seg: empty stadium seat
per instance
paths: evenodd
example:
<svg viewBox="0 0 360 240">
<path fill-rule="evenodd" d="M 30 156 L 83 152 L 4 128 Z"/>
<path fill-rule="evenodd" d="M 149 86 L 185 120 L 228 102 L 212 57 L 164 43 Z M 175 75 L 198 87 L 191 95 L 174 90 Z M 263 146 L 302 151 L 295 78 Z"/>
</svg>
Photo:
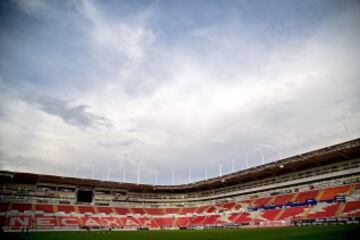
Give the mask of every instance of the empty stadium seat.
<svg viewBox="0 0 360 240">
<path fill-rule="evenodd" d="M 137 218 L 133 217 L 122 217 L 119 219 L 123 222 L 123 226 L 129 226 L 136 227 L 141 226 L 141 224 L 139 220 Z"/>
<path fill-rule="evenodd" d="M 231 203 L 226 203 L 220 206 L 225 209 L 230 210 L 237 207 L 235 206 L 238 205 L 234 202 L 229 202 Z"/>
<path fill-rule="evenodd" d="M 79 212 L 84 214 L 87 213 L 95 213 L 95 210 L 93 206 L 78 206 L 78 208 Z"/>
<path fill-rule="evenodd" d="M 169 218 L 171 217 L 166 218 L 162 217 L 163 218 L 155 218 L 156 221 L 160 227 L 169 227 L 174 225 L 175 219 L 173 218 Z"/>
<path fill-rule="evenodd" d="M 306 218 L 309 219 L 329 218 L 336 217 L 336 213 L 340 205 L 340 203 L 334 203 L 336 204 L 324 205 L 318 205 L 311 208 Z"/>
<path fill-rule="evenodd" d="M 205 211 L 207 213 L 213 213 L 218 209 L 216 207 L 212 206 L 208 207 Z"/>
<path fill-rule="evenodd" d="M 195 212 L 201 214 L 199 213 L 203 213 L 211 206 L 200 206 L 202 207 L 198 207 L 195 211 Z"/>
<path fill-rule="evenodd" d="M 251 221 L 250 214 L 251 213 L 243 212 L 245 213 L 237 214 L 239 215 L 235 218 L 235 222 L 236 224 L 240 224 L 249 223 Z"/>
<path fill-rule="evenodd" d="M 342 195 L 346 194 L 350 190 L 352 186 L 348 186 L 343 186 L 331 188 L 325 189 L 323 191 L 320 195 L 318 199 L 320 201 L 332 200 L 338 195 L 342 194 Z"/>
<path fill-rule="evenodd" d="M 279 215 L 278 220 L 289 220 L 296 219 L 300 218 L 303 213 L 305 212 L 306 208 L 301 206 L 299 207 L 291 207 L 284 209 L 280 216 Z"/>
<path fill-rule="evenodd" d="M 284 210 L 280 209 L 268 209 L 261 213 L 261 218 L 271 221 L 273 221 L 277 220 L 277 219 L 282 212 Z"/>
<path fill-rule="evenodd" d="M 179 214 L 180 210 L 180 208 L 165 208 L 165 213 L 168 214 Z"/>
<path fill-rule="evenodd" d="M 113 212 L 112 208 L 110 207 L 97 207 L 98 212 L 101 213 L 108 214 L 112 214 Z"/>
<path fill-rule="evenodd" d="M 196 207 L 192 207 L 188 208 L 183 208 L 180 210 L 180 214 L 185 214 L 183 215 L 190 213 L 195 213 L 197 209 Z"/>
<path fill-rule="evenodd" d="M 271 204 L 277 206 L 281 206 L 285 205 L 290 202 L 291 202 L 295 195 L 296 194 L 287 194 L 285 195 L 279 195 L 275 197 Z"/>
<path fill-rule="evenodd" d="M 144 209 L 145 208 L 131 208 L 131 212 L 134 214 L 138 214 L 142 215 L 146 213 Z"/>
<path fill-rule="evenodd" d="M 190 224 L 191 218 L 189 217 L 177 217 L 175 221 L 174 225 L 181 227 L 188 227 Z"/>
<path fill-rule="evenodd" d="M 76 212 L 75 207 L 72 205 L 58 205 L 57 208 L 59 212 L 69 213 Z"/>
<path fill-rule="evenodd" d="M 160 208 L 145 208 L 145 212 L 146 212 L 151 215 L 164 215 L 165 213 L 164 214 L 164 209 Z"/>
<path fill-rule="evenodd" d="M 293 202 L 304 202 L 308 200 L 316 199 L 316 195 L 317 196 L 319 192 L 318 190 L 315 190 L 311 191 L 299 192 L 295 199 L 294 198 Z"/>
<path fill-rule="evenodd" d="M 130 213 L 128 212 L 130 212 L 128 208 L 124 208 L 114 207 L 115 212 L 120 215 L 126 215 Z"/>
<path fill-rule="evenodd" d="M 206 220 L 206 216 L 195 216 L 197 217 L 193 217 L 190 221 L 190 225 L 195 226 L 200 226 L 204 224 L 202 223 Z"/>
<path fill-rule="evenodd" d="M 33 210 L 32 209 L 32 204 L 26 203 L 13 203 L 12 202 L 11 207 L 10 209 L 12 210 L 16 210 L 20 212 L 29 211 Z"/>
<path fill-rule="evenodd" d="M 207 216 L 204 222 L 203 221 L 203 225 L 209 225 L 222 224 L 226 222 L 220 220 L 220 215 L 210 215 L 212 216 Z"/>
<path fill-rule="evenodd" d="M 268 197 L 264 198 L 259 198 L 255 199 L 253 203 L 252 204 L 253 207 L 257 208 L 268 205 L 272 199 L 272 197 Z"/>
<path fill-rule="evenodd" d="M 351 201 L 353 202 L 348 202 L 346 203 L 342 212 L 343 217 L 344 216 L 359 217 L 360 217 L 360 201 Z"/>
<path fill-rule="evenodd" d="M 54 211 L 54 205 L 46 204 L 36 204 L 35 206 L 35 210 L 38 211 L 42 211 L 48 213 L 53 213 Z"/>
</svg>

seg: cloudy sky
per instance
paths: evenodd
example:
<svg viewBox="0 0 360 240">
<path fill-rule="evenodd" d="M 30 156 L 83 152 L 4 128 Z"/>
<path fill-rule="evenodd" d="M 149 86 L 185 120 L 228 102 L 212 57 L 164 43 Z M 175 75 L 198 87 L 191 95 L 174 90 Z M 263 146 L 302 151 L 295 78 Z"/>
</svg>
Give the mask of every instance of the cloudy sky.
<svg viewBox="0 0 360 240">
<path fill-rule="evenodd" d="M 5 0 L 0 2 L 0 169 L 106 179 L 122 181 L 125 167 L 127 181 L 136 182 L 138 171 L 142 183 L 154 183 L 156 172 L 159 184 L 172 184 L 172 168 L 176 184 L 188 182 L 191 168 L 191 181 L 203 179 L 207 168 L 208 177 L 217 176 L 220 163 L 224 174 L 259 164 L 352 139 L 360 136 L 360 1 L 336 0 L 282 0 L 190 1 L 161 0 L 157 1 L 25 0 Z"/>
</svg>

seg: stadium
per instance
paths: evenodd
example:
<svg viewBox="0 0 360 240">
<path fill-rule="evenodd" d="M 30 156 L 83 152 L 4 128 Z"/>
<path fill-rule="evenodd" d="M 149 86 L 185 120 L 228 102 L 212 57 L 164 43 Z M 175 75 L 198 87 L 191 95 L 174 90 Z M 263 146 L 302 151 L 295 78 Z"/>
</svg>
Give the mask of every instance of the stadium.
<svg viewBox="0 0 360 240">
<path fill-rule="evenodd" d="M 18 231 L 85 231 L 176 230 L 259 228 L 301 226 L 359 224 L 360 218 L 360 138 L 317 150 L 223 176 L 188 184 L 167 186 L 124 183 L 15 172 L 1 171 L 1 204 L 1 224 L 3 231 L 9 232 Z"/>
<path fill-rule="evenodd" d="M 77 239 L 176 240 L 243 240 L 357 239 L 360 233 L 360 58 L 359 50 L 360 27 L 360 1 L 355 0 L 123 0 L 0 0 L 0 239 L 49 240 Z"/>
</svg>

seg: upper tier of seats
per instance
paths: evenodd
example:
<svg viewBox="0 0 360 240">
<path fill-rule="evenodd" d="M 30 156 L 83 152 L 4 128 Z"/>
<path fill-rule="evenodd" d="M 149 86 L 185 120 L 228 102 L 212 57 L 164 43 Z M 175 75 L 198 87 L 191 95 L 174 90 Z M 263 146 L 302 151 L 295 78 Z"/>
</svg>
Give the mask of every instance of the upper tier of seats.
<svg viewBox="0 0 360 240">
<path fill-rule="evenodd" d="M 14 203 L 10 204 L 6 203 L 1 203 L 0 207 L 0 211 L 11 210 L 21 212 L 34 210 L 47 213 L 62 212 L 69 214 L 72 213 L 78 213 L 83 214 L 87 213 L 92 214 L 101 213 L 105 214 L 126 215 L 132 214 L 157 216 L 169 214 L 177 214 L 181 215 L 192 214 L 208 214 L 220 211 L 227 211 L 239 209 L 241 207 L 247 207 L 260 208 L 269 205 L 284 206 L 290 203 L 304 203 L 309 200 L 327 201 L 334 200 L 336 196 L 349 194 L 356 185 L 344 185 L 346 186 L 335 187 L 319 190 L 312 190 L 289 194 L 279 195 L 272 197 L 267 197 L 252 199 L 247 199 L 236 202 L 230 202 L 221 204 L 200 206 L 199 207 L 165 208 L 147 208 L 137 207 L 129 208 L 121 207 L 93 206 L 85 205 L 87 206 L 79 205 L 80 206 L 66 205 L 40 204 L 20 203 Z"/>
<path fill-rule="evenodd" d="M 310 191 L 300 192 L 298 194 L 293 201 L 294 202 L 304 202 L 308 200 L 312 200 L 316 199 L 317 196 L 319 192 L 318 190 L 314 190 Z"/>
<path fill-rule="evenodd" d="M 318 198 L 319 201 L 333 200 L 336 196 L 341 195 L 345 195 L 350 191 L 352 186 L 346 185 L 348 186 L 342 186 L 325 189 L 323 191 Z"/>
</svg>

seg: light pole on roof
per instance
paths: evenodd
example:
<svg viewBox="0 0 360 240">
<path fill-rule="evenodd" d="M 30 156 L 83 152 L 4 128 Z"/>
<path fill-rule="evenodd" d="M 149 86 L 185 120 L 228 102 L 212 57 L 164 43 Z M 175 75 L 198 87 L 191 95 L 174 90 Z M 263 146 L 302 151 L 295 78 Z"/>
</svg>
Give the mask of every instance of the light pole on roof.
<svg viewBox="0 0 360 240">
<path fill-rule="evenodd" d="M 125 184 L 126 180 L 126 169 L 124 165 L 123 170 L 123 181 Z"/>
<path fill-rule="evenodd" d="M 96 178 L 95 177 L 95 168 L 93 164 L 92 166 L 92 179 Z"/>
<path fill-rule="evenodd" d="M 191 173 L 191 169 L 189 169 L 189 183 L 191 183 L 192 179 Z"/>
<path fill-rule="evenodd" d="M 156 169 L 154 172 L 155 180 L 155 185 L 157 185 L 158 181 L 158 177 L 157 179 L 158 176 L 157 175 L 158 173 Z"/>
<path fill-rule="evenodd" d="M 107 181 L 110 181 L 110 167 L 108 164 L 107 169 Z"/>
<path fill-rule="evenodd" d="M 172 185 L 175 185 L 175 176 L 174 169 L 172 169 Z"/>
<path fill-rule="evenodd" d="M 249 158 L 249 154 L 247 151 L 246 158 L 246 168 L 250 168 Z"/>
<path fill-rule="evenodd" d="M 138 167 L 137 172 L 137 184 L 140 184 L 140 171 Z"/>
</svg>

